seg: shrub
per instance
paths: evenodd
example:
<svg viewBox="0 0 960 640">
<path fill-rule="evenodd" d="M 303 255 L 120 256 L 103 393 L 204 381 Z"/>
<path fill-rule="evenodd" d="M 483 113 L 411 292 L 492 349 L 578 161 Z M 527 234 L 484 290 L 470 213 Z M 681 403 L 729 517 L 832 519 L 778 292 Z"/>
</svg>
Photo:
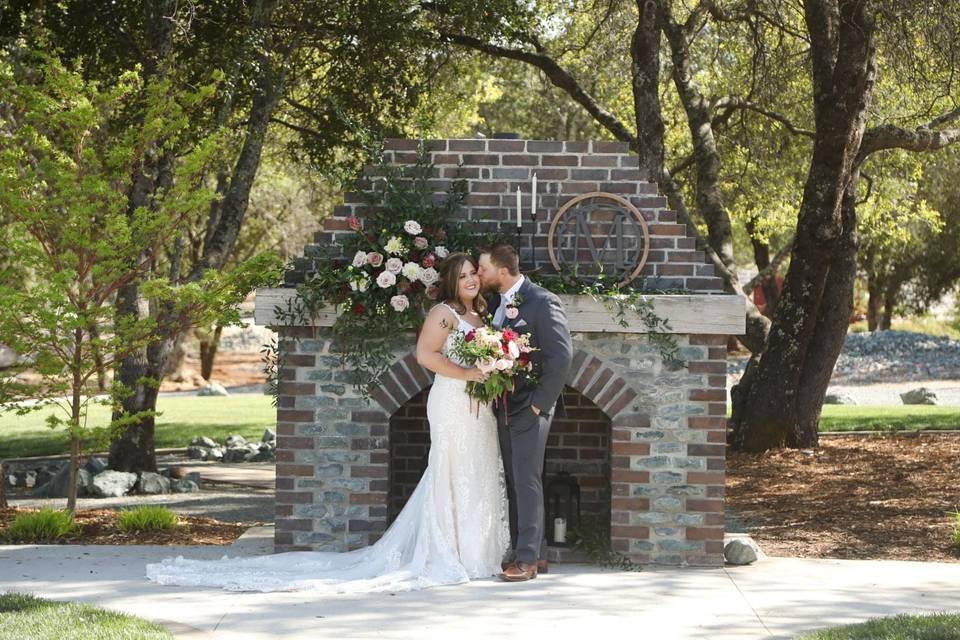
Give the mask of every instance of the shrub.
<svg viewBox="0 0 960 640">
<path fill-rule="evenodd" d="M 178 518 L 176 514 L 166 507 L 160 506 L 142 506 L 121 511 L 118 517 L 118 527 L 125 532 L 169 530 L 178 527 Z"/>
<path fill-rule="evenodd" d="M 44 508 L 37 511 L 20 514 L 11 522 L 3 536 L 6 540 L 12 543 L 43 543 L 56 542 L 79 531 L 78 527 L 71 512 L 64 510 L 54 510 L 50 508 Z"/>
</svg>

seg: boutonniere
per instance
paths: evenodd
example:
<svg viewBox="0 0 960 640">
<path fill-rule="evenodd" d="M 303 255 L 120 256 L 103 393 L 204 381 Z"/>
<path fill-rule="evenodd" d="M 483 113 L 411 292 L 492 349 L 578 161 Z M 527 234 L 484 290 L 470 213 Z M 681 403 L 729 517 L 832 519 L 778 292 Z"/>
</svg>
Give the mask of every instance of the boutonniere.
<svg viewBox="0 0 960 640">
<path fill-rule="evenodd" d="M 519 306 L 523 304 L 523 298 L 521 294 L 517 293 L 506 307 L 505 314 L 508 319 L 512 320 L 517 318 L 519 314 Z"/>
</svg>

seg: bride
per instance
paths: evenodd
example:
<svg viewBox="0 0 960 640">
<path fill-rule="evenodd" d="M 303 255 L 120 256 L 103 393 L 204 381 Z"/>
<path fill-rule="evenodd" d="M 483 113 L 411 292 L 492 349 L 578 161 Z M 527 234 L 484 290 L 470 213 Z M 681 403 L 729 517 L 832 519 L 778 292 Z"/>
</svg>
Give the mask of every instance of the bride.
<svg viewBox="0 0 960 640">
<path fill-rule="evenodd" d="M 147 565 L 147 578 L 163 585 L 219 587 L 233 591 L 313 590 L 333 593 L 411 590 L 493 576 L 501 572 L 501 561 L 509 545 L 507 502 L 503 469 L 498 443 L 496 419 L 490 407 L 476 407 L 465 392 L 466 381 L 481 381 L 485 376 L 479 369 L 462 367 L 451 351 L 456 336 L 481 326 L 486 304 L 481 295 L 476 263 L 468 254 L 453 253 L 440 266 L 437 299 L 442 301 L 429 311 L 415 348 L 418 363 L 436 373 L 427 404 L 431 441 L 428 464 L 420 482 L 395 521 L 374 545 L 349 552 L 290 552 L 264 556 L 206 561 L 177 558 Z"/>
</svg>

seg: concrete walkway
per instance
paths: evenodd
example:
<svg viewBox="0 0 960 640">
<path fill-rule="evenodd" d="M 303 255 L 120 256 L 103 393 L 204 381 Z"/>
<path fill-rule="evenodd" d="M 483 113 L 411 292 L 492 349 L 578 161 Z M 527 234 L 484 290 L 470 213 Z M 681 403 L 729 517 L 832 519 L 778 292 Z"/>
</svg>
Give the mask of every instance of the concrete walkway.
<svg viewBox="0 0 960 640">
<path fill-rule="evenodd" d="M 154 586 L 143 578 L 145 564 L 173 555 L 207 558 L 263 552 L 269 531 L 266 527 L 239 541 L 235 547 L 188 547 L 0 546 L 0 591 L 26 592 L 53 599 L 83 601 L 163 622 L 181 638 L 238 639 L 377 638 L 400 639 L 498 638 L 591 639 L 615 633 L 635 638 L 733 640 L 792 637 L 808 630 L 904 612 L 957 611 L 960 607 L 960 564 L 767 558 L 752 566 L 714 570 L 662 569 L 634 573 L 610 571 L 582 565 L 560 565 L 531 583 L 510 585 L 493 579 L 411 593 L 319 597 L 309 593 L 228 593 L 219 590 Z"/>
</svg>

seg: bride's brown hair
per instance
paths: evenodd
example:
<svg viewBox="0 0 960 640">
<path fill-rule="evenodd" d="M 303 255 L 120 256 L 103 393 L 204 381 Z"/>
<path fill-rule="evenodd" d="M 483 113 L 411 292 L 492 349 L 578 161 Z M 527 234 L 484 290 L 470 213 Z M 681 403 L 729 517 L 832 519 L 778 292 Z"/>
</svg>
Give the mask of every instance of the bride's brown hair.
<svg viewBox="0 0 960 640">
<path fill-rule="evenodd" d="M 440 264 L 438 270 L 437 292 L 436 297 L 437 302 L 451 302 L 458 307 L 463 306 L 458 296 L 459 278 L 464 263 L 468 262 L 477 270 L 478 265 L 475 259 L 467 253 L 457 252 L 448 255 Z M 473 302 L 473 310 L 482 316 L 486 310 L 486 302 L 482 294 L 478 293 Z M 468 311 L 464 308 L 463 312 Z"/>
</svg>

